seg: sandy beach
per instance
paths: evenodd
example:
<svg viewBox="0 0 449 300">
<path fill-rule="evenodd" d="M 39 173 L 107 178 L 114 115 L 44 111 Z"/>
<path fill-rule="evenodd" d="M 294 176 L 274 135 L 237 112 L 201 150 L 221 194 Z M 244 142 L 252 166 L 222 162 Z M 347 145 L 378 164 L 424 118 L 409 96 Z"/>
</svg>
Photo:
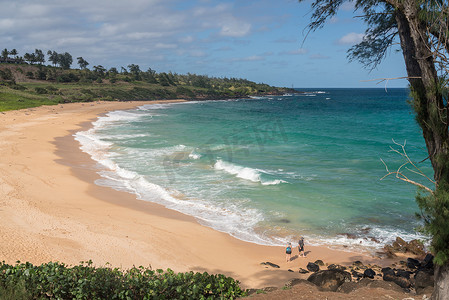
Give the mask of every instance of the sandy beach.
<svg viewBox="0 0 449 300">
<path fill-rule="evenodd" d="M 115 267 L 150 266 L 154 269 L 171 269 L 178 272 L 191 271 L 206 271 L 210 273 L 222 273 L 239 280 L 245 288 L 255 288 L 267 286 L 282 286 L 288 279 L 301 277 L 297 270 L 318 259 L 331 263 L 349 264 L 357 259 L 367 263 L 383 263 L 378 259 L 356 253 L 332 250 L 325 247 L 305 246 L 309 256 L 296 258 L 297 248 L 293 253 L 294 260 L 286 263 L 284 247 L 262 246 L 238 240 L 228 235 L 200 225 L 191 217 L 167 209 L 159 205 L 137 200 L 134 195 L 95 185 L 94 181 L 98 178 L 94 161 L 79 149 L 79 143 L 73 139 L 73 133 L 89 126 L 99 115 L 109 111 L 132 108 L 149 102 L 96 102 L 67 104 L 0 113 L 0 245 L 0 259 L 12 264 L 18 260 L 39 264 L 51 261 L 59 261 L 70 265 L 77 264 L 81 261 L 92 260 L 95 265 L 101 266 L 107 263 Z M 267 261 L 278 264 L 280 269 L 267 268 L 259 263 Z"/>
</svg>

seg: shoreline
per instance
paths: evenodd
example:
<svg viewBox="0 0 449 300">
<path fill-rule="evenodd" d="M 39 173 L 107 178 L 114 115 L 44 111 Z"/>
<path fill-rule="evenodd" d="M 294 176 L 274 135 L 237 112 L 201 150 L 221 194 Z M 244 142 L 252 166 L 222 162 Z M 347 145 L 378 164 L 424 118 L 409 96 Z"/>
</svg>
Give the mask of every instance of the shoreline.
<svg viewBox="0 0 449 300">
<path fill-rule="evenodd" d="M 95 265 L 109 264 L 115 267 L 150 266 L 154 269 L 172 269 L 176 272 L 194 271 L 225 274 L 241 281 L 243 287 L 283 286 L 287 280 L 294 278 L 304 278 L 308 276 L 287 271 L 306 267 L 307 263 L 320 259 L 329 263 L 349 264 L 356 260 L 387 266 L 392 261 L 344 251 L 334 250 L 323 247 L 306 245 L 306 251 L 311 251 L 306 258 L 297 258 L 286 264 L 284 247 L 264 246 L 242 241 L 199 224 L 194 218 L 156 204 L 136 199 L 135 195 L 96 185 L 94 181 L 100 177 L 96 172 L 95 163 L 88 154 L 82 152 L 72 134 L 90 126 L 99 115 L 110 111 L 128 109 L 145 104 L 168 103 L 164 101 L 135 102 L 104 102 L 67 104 L 6 112 L 0 116 L 0 156 L 0 235 L 4 241 L 0 247 L 0 258 L 10 264 L 18 260 L 39 264 L 50 261 L 59 261 L 69 264 L 74 264 L 91 259 Z M 278 264 L 280 269 L 266 268 L 259 263 L 267 261 Z M 298 252 L 294 248 L 293 257 Z"/>
</svg>

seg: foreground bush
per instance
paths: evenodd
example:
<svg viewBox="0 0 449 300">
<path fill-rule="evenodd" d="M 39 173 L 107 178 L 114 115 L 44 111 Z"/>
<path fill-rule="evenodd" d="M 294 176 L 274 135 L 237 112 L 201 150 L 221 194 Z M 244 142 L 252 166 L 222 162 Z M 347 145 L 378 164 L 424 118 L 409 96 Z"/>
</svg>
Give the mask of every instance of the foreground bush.
<svg viewBox="0 0 449 300">
<path fill-rule="evenodd" d="M 91 261 L 77 266 L 69 267 L 62 263 L 50 263 L 34 266 L 30 263 L 19 263 L 14 266 L 0 262 L 0 299 L 217 299 L 234 299 L 245 294 L 239 286 L 239 282 L 223 275 L 211 275 L 207 273 L 174 273 L 170 268 L 166 271 L 140 267 L 127 270 L 113 269 L 105 267 L 99 268 L 93 267 Z"/>
</svg>

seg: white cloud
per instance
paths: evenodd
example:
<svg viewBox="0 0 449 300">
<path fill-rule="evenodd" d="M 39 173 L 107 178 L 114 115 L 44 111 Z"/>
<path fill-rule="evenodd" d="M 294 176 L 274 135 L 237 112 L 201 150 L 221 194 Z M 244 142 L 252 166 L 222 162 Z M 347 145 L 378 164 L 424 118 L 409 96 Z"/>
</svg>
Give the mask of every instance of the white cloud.
<svg viewBox="0 0 449 300">
<path fill-rule="evenodd" d="M 232 37 L 243 37 L 249 34 L 251 29 L 251 24 L 240 21 L 233 19 L 235 20 L 229 20 L 224 24 L 222 25 L 220 33 L 221 36 Z"/>
<path fill-rule="evenodd" d="M 337 44 L 342 45 L 353 45 L 358 43 L 362 41 L 364 36 L 364 34 L 362 33 L 358 33 L 353 32 L 349 33 L 344 36 L 337 41 L 336 42 Z"/>
</svg>

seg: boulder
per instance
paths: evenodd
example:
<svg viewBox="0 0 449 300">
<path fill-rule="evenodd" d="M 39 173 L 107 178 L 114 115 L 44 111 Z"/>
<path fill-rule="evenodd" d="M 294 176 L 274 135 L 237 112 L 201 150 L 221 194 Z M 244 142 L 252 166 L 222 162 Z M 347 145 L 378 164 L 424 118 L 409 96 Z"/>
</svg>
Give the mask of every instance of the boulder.
<svg viewBox="0 0 449 300">
<path fill-rule="evenodd" d="M 351 264 L 355 267 L 362 268 L 364 267 L 364 264 L 360 261 L 356 261 Z"/>
<path fill-rule="evenodd" d="M 299 272 L 298 270 L 299 273 L 304 274 L 309 273 L 309 271 L 302 268 L 299 268 Z"/>
<path fill-rule="evenodd" d="M 324 266 L 324 262 L 321 260 L 315 260 L 317 261 L 313 262 L 319 266 Z"/>
<path fill-rule="evenodd" d="M 329 271 L 330 270 L 335 270 L 333 269 L 344 271 L 346 270 L 346 267 L 336 264 L 332 264 L 327 267 Z"/>
<path fill-rule="evenodd" d="M 309 262 L 307 266 L 307 269 L 312 272 L 316 272 L 320 270 L 320 268 L 317 264 L 310 262 Z"/>
<path fill-rule="evenodd" d="M 406 251 L 420 256 L 425 254 L 424 247 L 423 243 L 420 241 L 415 239 L 407 243 L 406 247 Z"/>
<path fill-rule="evenodd" d="M 363 277 L 366 278 L 374 279 L 374 276 L 377 274 L 371 269 L 366 269 L 363 274 Z"/>
<path fill-rule="evenodd" d="M 397 237 L 395 241 L 392 244 L 393 250 L 396 252 L 404 252 L 405 254 L 407 247 L 407 242 L 405 242 L 402 238 L 398 237 Z"/>
<path fill-rule="evenodd" d="M 293 270 L 289 269 L 288 268 L 288 272 L 295 272 Z"/>
<path fill-rule="evenodd" d="M 418 260 L 411 258 L 407 258 L 407 260 L 406 264 L 408 268 L 412 269 L 416 269 L 421 266 L 420 262 Z"/>
<path fill-rule="evenodd" d="M 395 272 L 392 268 L 388 267 L 384 267 L 386 268 L 382 268 L 381 271 L 384 275 L 386 274 L 393 275 L 394 277 L 395 273 Z"/>
<path fill-rule="evenodd" d="M 396 276 L 393 281 L 395 283 L 401 287 L 402 288 L 407 289 L 411 287 L 411 283 L 409 279 L 402 277 Z"/>
<path fill-rule="evenodd" d="M 428 253 L 425 257 L 422 263 L 422 267 L 428 269 L 434 269 L 434 265 L 433 262 L 434 256 L 432 254 Z"/>
<path fill-rule="evenodd" d="M 384 273 L 383 276 L 383 280 L 386 281 L 394 281 L 396 277 L 397 276 L 393 273 L 389 272 L 388 273 Z"/>
<path fill-rule="evenodd" d="M 415 281 L 415 289 L 417 294 L 422 294 L 423 290 L 424 290 L 429 287 L 433 287 L 434 285 L 434 277 L 433 272 L 423 269 L 421 269 L 416 272 L 414 277 Z"/>
<path fill-rule="evenodd" d="M 396 271 L 396 276 L 401 277 L 408 279 L 410 279 L 410 274 L 412 274 L 412 272 L 400 269 Z"/>
<path fill-rule="evenodd" d="M 351 274 L 345 271 L 334 269 L 332 270 L 323 270 L 316 272 L 309 276 L 307 280 L 315 284 L 321 289 L 325 291 L 336 291 L 344 282 L 348 282 L 352 281 L 351 278 Z"/>
<path fill-rule="evenodd" d="M 270 262 L 263 262 L 259 264 L 269 266 L 275 268 L 280 268 L 280 266 Z"/>
</svg>

